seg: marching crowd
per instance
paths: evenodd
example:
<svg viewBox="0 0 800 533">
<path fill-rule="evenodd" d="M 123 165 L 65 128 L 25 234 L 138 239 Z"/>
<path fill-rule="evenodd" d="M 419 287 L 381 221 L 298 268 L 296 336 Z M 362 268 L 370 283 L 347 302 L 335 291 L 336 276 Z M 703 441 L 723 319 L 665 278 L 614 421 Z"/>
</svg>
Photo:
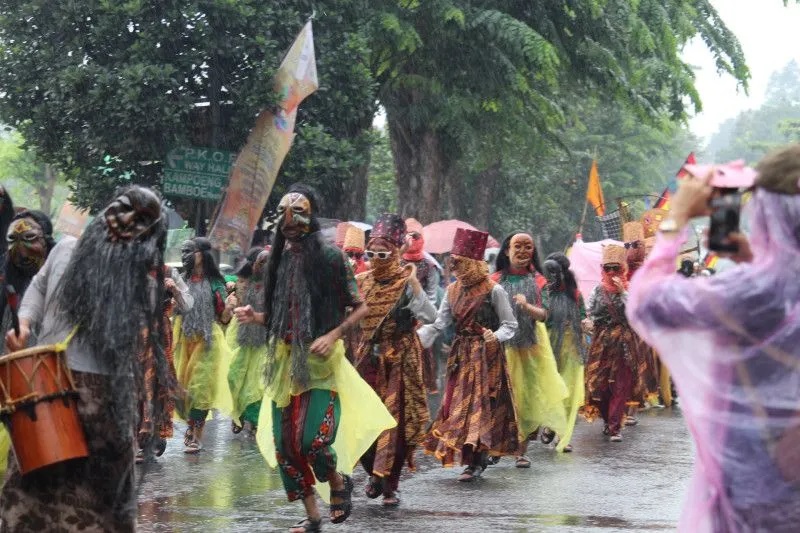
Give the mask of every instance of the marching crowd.
<svg viewBox="0 0 800 533">
<path fill-rule="evenodd" d="M 355 226 L 342 224 L 333 243 L 320 232 L 318 199 L 311 188 L 296 183 L 279 201 L 277 230 L 269 244 L 248 251 L 231 282 L 220 273 L 210 241 L 200 236 L 183 243 L 181 272 L 163 263 L 166 227 L 158 195 L 136 185 L 119 193 L 78 239 L 67 237 L 55 244 L 48 216 L 34 211 L 15 212 L 7 193 L 2 196 L 0 220 L 8 229 L 4 284 L 23 296 L 20 308 L 3 301 L 2 317 L 9 352 L 40 344 L 63 346 L 89 451 L 86 460 L 66 462 L 34 473 L 22 473 L 12 451 L 0 502 L 3 531 L 73 530 L 78 523 L 101 530 L 133 531 L 136 518 L 134 464 L 163 454 L 176 416 L 186 421 L 185 453 L 202 452 L 204 426 L 213 409 L 232 417 L 232 431 L 256 440 L 268 463 L 278 468 L 289 500 L 303 502 L 307 516 L 290 530 L 296 533 L 322 530 L 317 489 L 330 499 L 330 522 L 347 521 L 353 507 L 351 469 L 359 462 L 369 476 L 363 493 L 390 506 L 400 505 L 399 480 L 404 467 L 413 467 L 418 450 L 449 466 L 460 465 L 459 482 L 472 482 L 502 456 L 512 457 L 519 469 L 532 466 L 525 450 L 534 439 L 567 453 L 577 418 L 602 419 L 602 431 L 611 443 L 623 441 L 623 429 L 637 425 L 637 410 L 671 405 L 674 393 L 670 370 L 699 451 L 691 518 L 711 531 L 782 530 L 790 516 L 798 520 L 798 342 L 797 271 L 800 266 L 800 149 L 795 145 L 765 159 L 753 188 L 751 238 L 734 233 L 740 266 L 723 273 L 691 279 L 677 272 L 688 219 L 706 214 L 713 189 L 703 177 L 684 180 L 665 221 L 629 221 L 623 228 L 624 244 L 603 247 L 600 282 L 590 294 L 581 295 L 567 255 L 553 252 L 542 261 L 530 232 L 515 232 L 505 238 L 493 265 L 484 261 L 488 233 L 459 228 L 444 268 L 426 252 L 420 223 L 391 213 L 380 215 L 367 236 Z M 439 411 L 432 415 L 427 401 L 433 393 L 441 396 Z M 760 481 L 748 479 L 757 467 Z"/>
</svg>

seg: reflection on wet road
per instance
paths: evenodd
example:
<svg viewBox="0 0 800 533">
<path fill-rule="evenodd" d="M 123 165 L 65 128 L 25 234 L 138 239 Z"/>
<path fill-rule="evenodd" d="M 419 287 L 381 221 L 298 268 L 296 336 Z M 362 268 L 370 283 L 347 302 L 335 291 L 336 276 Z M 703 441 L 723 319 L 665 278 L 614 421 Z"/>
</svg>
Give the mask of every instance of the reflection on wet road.
<svg viewBox="0 0 800 533">
<path fill-rule="evenodd" d="M 641 413 L 639 426 L 626 430 L 623 443 L 610 443 L 601 435 L 602 424 L 578 422 L 573 442 L 575 453 L 559 454 L 537 442 L 530 445 L 529 453 L 534 465 L 528 470 L 515 469 L 513 459 L 505 458 L 475 483 L 464 484 L 454 481 L 461 469 L 442 469 L 431 458 L 420 456 L 417 473 L 406 475 L 401 483 L 401 507 L 385 510 L 378 500 L 369 500 L 362 494 L 366 476 L 360 468 L 356 471 L 353 515 L 344 525 L 324 525 L 327 532 L 373 532 L 454 531 L 461 533 L 500 531 L 555 531 L 562 532 L 675 530 L 691 466 L 691 442 L 678 409 Z M 232 434 L 227 420 L 209 422 L 205 433 L 206 449 L 196 456 L 183 455 L 182 436 L 172 439 L 164 456 L 148 466 L 140 491 L 140 532 L 240 532 L 283 531 L 303 517 L 302 505 L 287 503 L 277 472 L 269 471 L 254 443 Z M 184 428 L 177 424 L 176 435 Z"/>
</svg>

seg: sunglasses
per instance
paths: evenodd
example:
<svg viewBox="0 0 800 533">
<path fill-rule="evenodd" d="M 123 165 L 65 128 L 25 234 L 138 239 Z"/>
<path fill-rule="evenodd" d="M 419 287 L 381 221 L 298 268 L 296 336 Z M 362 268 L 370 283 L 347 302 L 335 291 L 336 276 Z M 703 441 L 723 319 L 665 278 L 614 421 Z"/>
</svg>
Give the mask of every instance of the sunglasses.
<svg viewBox="0 0 800 533">
<path fill-rule="evenodd" d="M 635 241 L 631 242 L 627 242 L 625 243 L 624 244 L 625 249 L 637 249 L 641 246 L 640 245 L 639 241 Z"/>
<path fill-rule="evenodd" d="M 350 252 L 346 252 L 346 254 L 349 258 L 356 259 L 362 256 L 363 254 L 359 252 L 351 251 Z"/>
<path fill-rule="evenodd" d="M 617 272 L 621 271 L 621 267 L 617 265 L 604 265 L 602 269 L 606 272 Z"/>
<path fill-rule="evenodd" d="M 389 251 L 377 251 L 367 250 L 366 255 L 369 259 L 373 259 L 377 257 L 379 259 L 387 259 L 391 257 L 393 252 Z"/>
</svg>

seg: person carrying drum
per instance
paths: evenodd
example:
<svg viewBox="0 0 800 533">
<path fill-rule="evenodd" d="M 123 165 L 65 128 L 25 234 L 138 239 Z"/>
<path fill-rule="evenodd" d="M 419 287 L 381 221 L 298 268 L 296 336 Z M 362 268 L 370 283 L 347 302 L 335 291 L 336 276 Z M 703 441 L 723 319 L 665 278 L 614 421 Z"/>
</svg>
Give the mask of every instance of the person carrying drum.
<svg viewBox="0 0 800 533">
<path fill-rule="evenodd" d="M 28 288 L 20 308 L 18 333 L 12 328 L 6 335 L 7 348 L 12 352 L 26 348 L 32 327 L 41 326 L 39 345 L 67 343 L 66 360 L 77 397 L 77 410 L 80 422 L 75 440 L 84 438 L 89 457 L 44 466 L 23 475 L 13 453 L 9 458 L 9 471 L 0 496 L 0 531 L 72 531 L 79 527 L 84 530 L 134 532 L 137 512 L 134 485 L 134 449 L 143 369 L 137 364 L 143 351 L 152 350 L 156 361 L 156 395 L 167 383 L 167 366 L 160 344 L 164 288 L 163 261 L 166 227 L 159 197 L 149 189 L 134 186 L 122 191 L 86 229 L 79 241 L 67 236 L 56 245 Z M 14 442 L 15 448 L 25 451 L 25 442 Z M 49 349 L 59 352 L 59 345 Z M 162 412 L 156 405 L 152 412 Z"/>
</svg>

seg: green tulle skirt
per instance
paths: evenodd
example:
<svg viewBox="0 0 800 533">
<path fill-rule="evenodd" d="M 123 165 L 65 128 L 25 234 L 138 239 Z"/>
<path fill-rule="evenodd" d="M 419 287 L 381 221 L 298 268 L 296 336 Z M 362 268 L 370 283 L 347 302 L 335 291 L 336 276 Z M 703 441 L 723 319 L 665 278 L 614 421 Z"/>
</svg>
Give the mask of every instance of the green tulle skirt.
<svg viewBox="0 0 800 533">
<path fill-rule="evenodd" d="M 263 377 L 264 365 L 266 354 L 266 344 L 254 347 L 245 347 L 239 346 L 237 341 L 238 321 L 234 318 L 229 325 L 226 332 L 226 338 L 232 354 L 231 362 L 228 373 L 227 380 L 233 403 L 233 417 L 237 422 L 241 417 L 256 424 L 258 415 L 258 408 L 250 407 L 260 402 L 264 394 Z"/>
</svg>

